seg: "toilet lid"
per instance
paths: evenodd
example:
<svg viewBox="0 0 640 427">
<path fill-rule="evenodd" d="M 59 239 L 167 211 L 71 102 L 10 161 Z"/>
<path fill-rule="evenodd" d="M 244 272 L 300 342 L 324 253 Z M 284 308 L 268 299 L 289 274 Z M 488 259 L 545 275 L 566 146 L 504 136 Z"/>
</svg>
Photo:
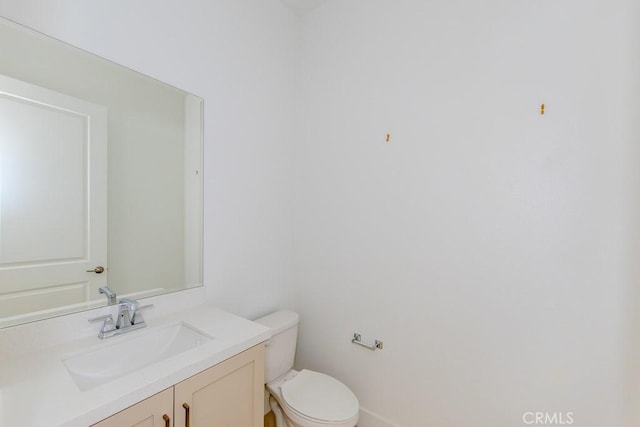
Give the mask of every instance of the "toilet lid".
<svg viewBox="0 0 640 427">
<path fill-rule="evenodd" d="M 281 385 L 281 394 L 286 403 L 293 409 L 305 416 L 318 420 L 332 422 L 348 420 L 358 413 L 359 405 L 357 398 L 344 384 L 330 376 L 309 370 L 302 370 L 293 378 Z"/>
</svg>

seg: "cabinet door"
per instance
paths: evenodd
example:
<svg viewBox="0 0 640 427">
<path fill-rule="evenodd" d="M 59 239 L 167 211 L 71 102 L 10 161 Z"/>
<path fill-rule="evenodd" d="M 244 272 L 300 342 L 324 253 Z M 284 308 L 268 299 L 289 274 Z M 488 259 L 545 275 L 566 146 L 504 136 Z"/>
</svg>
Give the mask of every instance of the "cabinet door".
<svg viewBox="0 0 640 427">
<path fill-rule="evenodd" d="M 175 390 L 175 427 L 263 427 L 264 379 L 264 343 L 243 352 L 176 385 Z"/>
<path fill-rule="evenodd" d="M 173 386 L 116 414 L 94 425 L 93 427 L 173 427 L 172 419 L 174 402 Z"/>
</svg>

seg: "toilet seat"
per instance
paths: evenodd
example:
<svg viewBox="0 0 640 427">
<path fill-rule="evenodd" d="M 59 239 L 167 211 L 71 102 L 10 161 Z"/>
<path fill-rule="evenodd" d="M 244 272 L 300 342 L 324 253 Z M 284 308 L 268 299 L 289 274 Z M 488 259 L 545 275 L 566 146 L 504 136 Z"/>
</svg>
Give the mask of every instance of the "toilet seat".
<svg viewBox="0 0 640 427">
<path fill-rule="evenodd" d="M 276 399 L 287 416 L 297 425 L 314 427 L 318 426 L 327 427 L 352 427 L 357 423 L 359 416 L 359 404 L 357 398 L 344 384 L 332 377 L 321 373 L 307 370 L 297 372 L 293 371 L 281 378 L 267 385 L 271 393 Z"/>
<path fill-rule="evenodd" d="M 341 422 L 352 417 L 358 410 L 359 405 L 356 397 L 344 384 L 332 377 L 321 373 L 307 370 L 302 370 L 292 379 L 281 385 L 282 396 L 287 405 L 300 414 L 312 419 L 327 422 Z"/>
</svg>

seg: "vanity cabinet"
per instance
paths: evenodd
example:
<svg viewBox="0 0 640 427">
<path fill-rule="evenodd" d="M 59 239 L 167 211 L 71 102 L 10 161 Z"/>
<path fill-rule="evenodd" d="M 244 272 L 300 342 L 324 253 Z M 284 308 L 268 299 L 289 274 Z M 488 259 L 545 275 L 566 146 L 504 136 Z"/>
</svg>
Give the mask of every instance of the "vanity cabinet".
<svg viewBox="0 0 640 427">
<path fill-rule="evenodd" d="M 181 382 L 172 387 L 118 413 L 94 425 L 94 427 L 194 427 L 263 427 L 264 365 L 264 343 L 251 348 Z"/>
<path fill-rule="evenodd" d="M 179 383 L 174 388 L 175 392 L 174 397 L 175 405 L 174 410 L 176 427 L 225 427 L 229 426 L 246 427 L 255 427 L 263 425 L 264 379 L 264 345 L 260 345 L 242 353 Z"/>
<path fill-rule="evenodd" d="M 173 386 L 132 406 L 94 425 L 93 427 L 172 427 L 174 395 Z"/>
</svg>

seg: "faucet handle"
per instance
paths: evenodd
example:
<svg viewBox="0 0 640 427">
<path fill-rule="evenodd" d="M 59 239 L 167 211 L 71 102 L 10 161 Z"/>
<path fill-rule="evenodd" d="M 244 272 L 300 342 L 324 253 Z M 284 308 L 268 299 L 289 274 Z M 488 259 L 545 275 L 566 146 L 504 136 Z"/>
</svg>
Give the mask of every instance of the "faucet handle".
<svg viewBox="0 0 640 427">
<path fill-rule="evenodd" d="M 114 323 L 113 317 L 110 313 L 106 315 L 100 316 L 88 319 L 89 322 L 93 323 L 99 321 L 104 321 L 102 327 L 98 336 L 101 340 L 109 336 L 115 331 L 116 327 Z"/>
<path fill-rule="evenodd" d="M 136 309 L 131 319 L 133 324 L 137 324 L 144 323 L 145 321 L 143 317 L 142 310 L 153 307 L 154 306 L 153 304 L 149 304 L 141 306 L 138 304 Z"/>
<path fill-rule="evenodd" d="M 91 323 L 94 323 L 99 321 L 103 321 L 107 322 L 109 320 L 113 321 L 113 317 L 112 314 L 108 314 L 106 315 L 98 316 L 96 317 L 90 318 L 87 320 Z"/>
</svg>

